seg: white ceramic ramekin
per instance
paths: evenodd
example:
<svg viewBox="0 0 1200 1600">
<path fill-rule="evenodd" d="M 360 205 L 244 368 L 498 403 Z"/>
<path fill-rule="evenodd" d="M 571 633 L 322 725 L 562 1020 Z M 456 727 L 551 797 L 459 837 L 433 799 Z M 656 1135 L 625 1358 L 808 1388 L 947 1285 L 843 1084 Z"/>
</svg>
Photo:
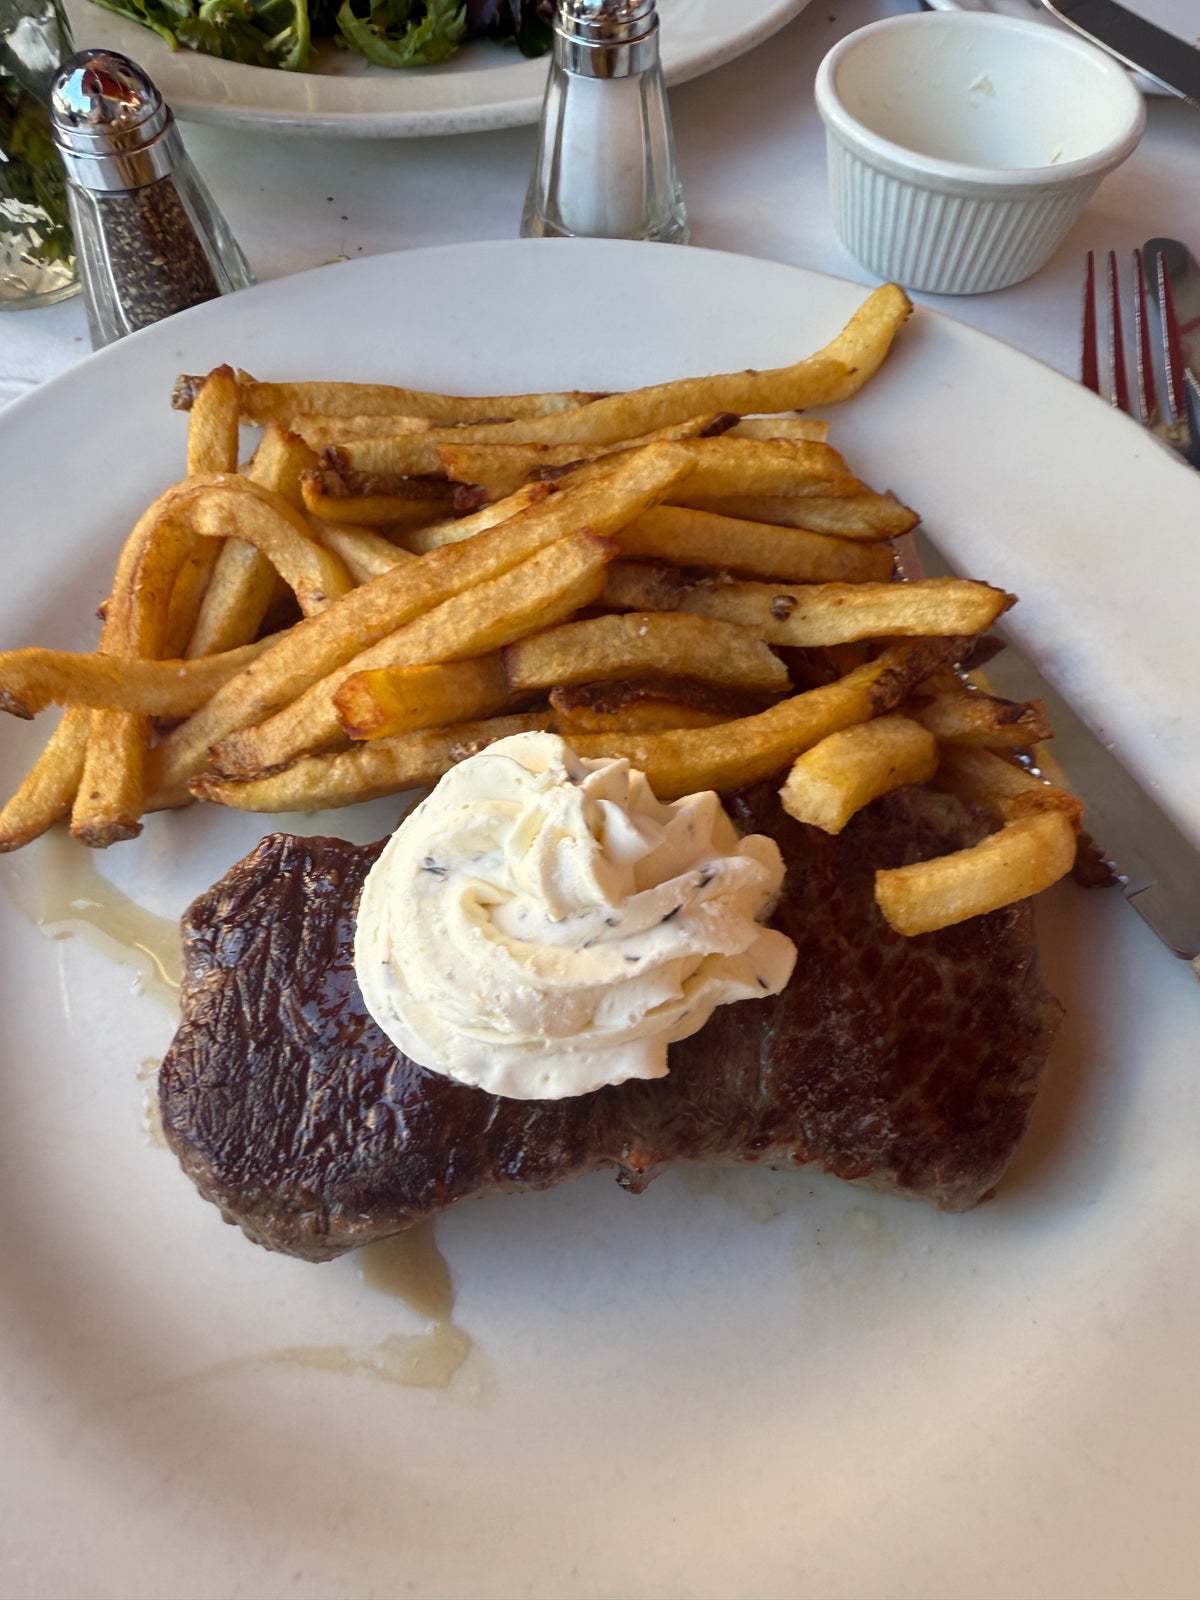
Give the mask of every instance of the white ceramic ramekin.
<svg viewBox="0 0 1200 1600">
<path fill-rule="evenodd" d="M 1112 59 L 1062 30 L 995 14 L 934 11 L 897 16 L 868 25 L 840 41 L 823 60 L 816 77 L 816 104 L 826 127 L 831 203 L 835 228 L 846 247 L 876 274 L 910 288 L 945 294 L 981 293 L 1017 283 L 1037 270 L 1056 249 L 1101 180 L 1133 151 L 1145 126 L 1145 103 L 1125 70 Z"/>
</svg>

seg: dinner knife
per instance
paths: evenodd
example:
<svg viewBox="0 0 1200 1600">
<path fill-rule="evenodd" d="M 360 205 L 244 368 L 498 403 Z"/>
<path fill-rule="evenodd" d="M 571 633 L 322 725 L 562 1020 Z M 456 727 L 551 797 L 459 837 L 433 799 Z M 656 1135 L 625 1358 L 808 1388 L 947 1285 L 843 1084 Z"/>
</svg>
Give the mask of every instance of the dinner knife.
<svg viewBox="0 0 1200 1600">
<path fill-rule="evenodd" d="M 1127 10 L 1113 0 L 1042 0 L 1042 4 L 1064 23 L 1122 61 L 1126 65 L 1153 80 L 1169 92 L 1193 103 L 1200 104 L 1200 51 L 1176 36 Z"/>
<path fill-rule="evenodd" d="M 1128 902 L 1172 953 L 1195 964 L 1200 978 L 1200 853 L 1028 659 L 1006 638 L 1003 649 L 985 668 L 988 689 L 1015 700 L 1042 699 L 1054 731 L 1053 758 L 1041 764 L 1044 775 L 1066 787 L 1084 802 L 1084 825 Z M 924 536 L 919 547 L 911 534 L 894 541 L 900 573 L 907 578 L 950 571 Z"/>
</svg>

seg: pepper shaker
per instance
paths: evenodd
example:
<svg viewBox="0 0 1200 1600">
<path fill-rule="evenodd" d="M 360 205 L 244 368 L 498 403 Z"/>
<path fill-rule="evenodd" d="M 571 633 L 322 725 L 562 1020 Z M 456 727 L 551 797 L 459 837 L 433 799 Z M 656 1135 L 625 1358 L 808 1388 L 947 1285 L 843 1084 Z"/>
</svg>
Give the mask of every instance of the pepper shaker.
<svg viewBox="0 0 1200 1600">
<path fill-rule="evenodd" d="M 93 346 L 98 348 L 180 310 L 255 282 L 253 273 L 188 156 L 169 107 L 142 68 L 118 52 L 94 49 L 79 52 L 63 63 L 51 90 L 51 124 L 67 176 L 67 193 Z"/>
<path fill-rule="evenodd" d="M 543 107 L 537 151 L 520 229 L 522 236 L 588 236 L 687 243 L 688 230 L 659 51 L 659 23 L 654 0 L 559 0 L 554 27 L 553 52 Z"/>
</svg>

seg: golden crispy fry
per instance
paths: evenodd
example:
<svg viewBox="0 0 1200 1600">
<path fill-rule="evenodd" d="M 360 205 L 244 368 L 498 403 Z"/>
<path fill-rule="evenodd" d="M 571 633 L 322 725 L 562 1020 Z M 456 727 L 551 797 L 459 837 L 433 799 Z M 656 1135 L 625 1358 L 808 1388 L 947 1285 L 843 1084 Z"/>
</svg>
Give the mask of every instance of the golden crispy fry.
<svg viewBox="0 0 1200 1600">
<path fill-rule="evenodd" d="M 548 709 L 404 734 L 392 738 L 364 741 L 345 751 L 307 757 L 274 775 L 241 781 L 202 774 L 191 781 L 191 790 L 197 798 L 251 811 L 310 811 L 338 807 L 431 784 L 458 762 L 504 736 L 554 727 L 554 714 Z"/>
<path fill-rule="evenodd" d="M 512 697 L 498 652 L 468 660 L 410 667 L 370 669 L 349 674 L 334 692 L 333 702 L 341 729 L 354 740 L 372 739 L 489 716 L 501 710 Z"/>
<path fill-rule="evenodd" d="M 192 507 L 192 524 L 198 533 L 211 537 L 240 539 L 265 555 L 294 594 L 304 616 L 318 614 L 355 585 L 342 559 L 313 539 L 311 527 L 281 497 L 259 498 L 269 494 L 246 480 L 234 480 L 243 484 L 243 490 L 234 493 L 229 486 L 215 487 Z"/>
<path fill-rule="evenodd" d="M 569 468 L 584 460 L 600 462 L 610 455 L 622 455 L 656 441 L 692 439 L 731 420 L 719 413 L 709 413 L 652 431 L 635 440 L 622 440 L 617 445 L 521 443 L 499 444 L 457 444 L 457 429 L 438 438 L 449 442 L 436 443 L 436 461 L 452 481 L 484 487 L 490 499 L 497 500 L 517 491 L 533 473 Z M 423 463 L 421 470 L 439 470 L 428 465 L 434 458 L 425 453 L 402 458 Z"/>
<path fill-rule="evenodd" d="M 704 498 L 690 494 L 686 487 L 670 499 L 672 504 L 687 505 L 731 517 L 793 527 L 857 540 L 883 540 L 899 536 L 915 527 L 921 519 L 892 495 L 863 490 L 853 495 L 823 496 L 812 494 L 801 497 L 749 495 Z"/>
<path fill-rule="evenodd" d="M 1077 831 L 1083 823 L 1083 805 L 1077 797 L 993 751 L 959 746 L 942 745 L 940 749 L 938 773 L 933 781 L 935 787 L 952 793 L 971 804 L 981 806 L 1003 822 L 1049 810 L 1062 812 Z"/>
<path fill-rule="evenodd" d="M 853 494 L 864 488 L 848 470 L 841 456 L 826 443 L 808 440 L 737 438 L 726 436 L 685 439 L 697 465 L 686 486 L 689 498 L 704 499 L 739 493 L 789 496 Z M 622 460 L 630 448 L 642 448 L 643 440 L 619 449 L 570 445 L 544 449 L 539 461 L 537 445 L 439 444 L 436 452 L 448 476 L 457 481 L 481 485 L 492 499 L 514 491 L 539 464 L 542 469 L 568 466 L 583 453 L 592 457 L 590 465 L 597 468 L 608 456 Z M 690 428 L 712 420 L 703 417 L 684 425 Z M 663 437 L 677 434 L 677 428 L 659 430 Z M 408 440 L 400 442 L 410 451 L 417 447 Z M 431 470 L 423 463 L 409 470 Z"/>
<path fill-rule="evenodd" d="M 305 473 L 320 465 L 318 454 L 299 435 L 272 421 L 265 427 L 246 475 L 255 483 L 278 494 L 296 511 L 303 511 L 302 479 Z"/>
<path fill-rule="evenodd" d="M 221 543 L 198 536 L 175 581 L 171 594 L 167 619 L 163 635 L 163 651 L 173 656 L 183 655 L 194 632 L 222 550 Z"/>
<path fill-rule="evenodd" d="M 161 656 L 169 615 L 172 590 L 197 538 L 187 515 L 188 484 L 165 491 L 141 517 L 123 547 L 105 613 L 100 648 L 105 653 L 122 657 L 154 658 Z M 71 813 L 71 833 L 89 846 L 101 848 L 119 840 L 135 837 L 140 832 L 145 783 L 145 760 L 152 729 L 148 716 L 109 709 L 90 711 L 86 753 Z"/>
<path fill-rule="evenodd" d="M 231 366 L 224 365 L 211 371 L 203 381 L 190 410 L 187 447 L 187 474 L 237 471 L 239 444 L 239 399 L 237 378 Z"/>
<path fill-rule="evenodd" d="M 265 639 L 219 655 L 192 659 L 126 659 L 104 653 L 84 654 L 34 647 L 0 654 L 0 710 L 27 720 L 53 703 L 141 712 L 159 718 L 178 719 L 191 714 L 219 687 L 266 650 L 272 641 Z"/>
<path fill-rule="evenodd" d="M 1063 813 L 1052 809 L 1016 819 L 972 847 L 933 859 L 876 873 L 875 901 L 891 926 L 906 937 L 929 932 L 990 912 L 1042 891 L 1072 870 L 1077 845 L 1070 821 Z"/>
<path fill-rule="evenodd" d="M 827 439 L 830 429 L 829 423 L 820 420 L 788 415 L 743 417 L 727 430 L 727 437 L 740 438 L 810 440 L 822 442 Z"/>
<path fill-rule="evenodd" d="M 525 485 L 510 495 L 465 516 L 441 520 L 420 529 L 403 529 L 397 536 L 408 550 L 416 554 L 423 554 L 447 544 L 461 542 L 503 522 L 545 499 L 554 491 L 554 486 L 546 483 L 532 483 Z"/>
<path fill-rule="evenodd" d="M 558 717 L 557 729 L 569 741 L 582 734 L 624 733 L 710 726 L 761 710 L 751 697 L 689 680 L 654 679 L 617 680 L 605 683 L 555 687 L 548 698 Z"/>
<path fill-rule="evenodd" d="M 155 790 L 174 794 L 204 766 L 209 746 L 236 730 L 259 723 L 318 681 L 415 617 L 508 570 L 574 528 L 590 527 L 599 534 L 612 533 L 657 502 L 692 465 L 676 444 L 650 445 L 635 461 L 574 492 L 561 491 L 476 537 L 438 548 L 419 561 L 405 563 L 372 582 L 350 591 L 320 616 L 304 619 L 252 666 L 220 690 L 204 708 L 169 735 L 156 750 L 153 769 Z"/>
<path fill-rule="evenodd" d="M 218 546 L 210 539 L 203 543 L 216 551 L 216 560 L 185 651 L 189 658 L 220 654 L 253 640 L 281 583 L 275 568 L 262 552 L 238 538 L 230 538 Z"/>
<path fill-rule="evenodd" d="M 214 552 L 216 557 L 194 626 L 183 653 L 190 657 L 221 653 L 255 639 L 280 581 L 273 565 L 261 551 L 239 539 L 228 539 Z M 316 455 L 296 436 L 272 421 L 265 429 L 246 475 L 252 482 L 281 496 L 296 512 L 304 509 L 299 485 L 302 473 L 316 465 Z M 205 550 L 213 551 L 211 540 L 202 540 Z"/>
<path fill-rule="evenodd" d="M 568 535 L 517 565 L 420 617 L 356 655 L 350 662 L 314 684 L 262 724 L 237 731 L 211 746 L 208 760 L 221 776 L 244 778 L 283 766 L 305 754 L 322 750 L 342 737 L 333 695 L 348 675 L 376 668 L 422 665 L 490 653 L 536 628 L 552 625 L 595 599 L 603 587 L 604 569 L 614 547 L 586 530 Z"/>
<path fill-rule="evenodd" d="M 785 811 L 799 820 L 836 836 L 857 811 L 879 796 L 907 784 L 922 783 L 932 777 L 938 766 L 937 744 L 932 735 L 905 716 L 891 714 L 831 734 L 797 758 L 779 794 Z"/>
<path fill-rule="evenodd" d="M 55 731 L 14 795 L 0 812 L 0 853 L 15 850 L 30 842 L 70 811 L 83 770 L 91 717 L 87 707 L 75 706 L 67 710 Z"/>
<path fill-rule="evenodd" d="M 458 423 L 543 415 L 572 409 L 590 402 L 596 395 L 582 391 L 553 392 L 487 397 L 459 397 L 389 385 L 345 382 L 260 383 L 241 370 L 238 375 L 242 416 L 246 421 L 263 424 L 272 419 L 287 423 L 298 414 L 318 412 L 328 415 L 366 416 L 371 414 L 426 418 L 441 423 Z M 186 409 L 195 379 L 183 378 L 177 383 L 175 405 Z"/>
<path fill-rule="evenodd" d="M 430 431 L 424 446 L 412 453 L 404 437 L 389 444 L 385 436 L 352 442 L 337 454 L 339 466 L 378 471 L 425 472 L 435 470 L 424 450 L 431 444 L 575 443 L 616 444 L 708 412 L 756 413 L 804 409 L 851 397 L 871 378 L 885 357 L 898 328 L 911 311 L 911 302 L 897 285 L 884 285 L 871 295 L 839 335 L 822 350 L 788 367 L 684 379 L 604 397 L 574 410 L 507 423 L 467 424 L 451 439 Z"/>
<path fill-rule="evenodd" d="M 329 523 L 311 516 L 312 529 L 320 543 L 339 557 L 356 583 L 366 583 L 406 561 L 415 559 L 412 553 L 369 528 Z"/>
<path fill-rule="evenodd" d="M 356 439 L 387 433 L 399 435 L 426 432 L 433 424 L 428 417 L 375 414 L 339 416 L 322 413 L 301 413 L 289 418 L 289 430 L 301 438 L 310 449 L 319 454 L 330 447 Z"/>
<path fill-rule="evenodd" d="M 1022 748 L 1052 737 L 1053 730 L 1041 700 L 1015 702 L 959 685 L 954 691 L 916 698 L 904 712 L 933 734 L 939 742 L 993 748 Z"/>
<path fill-rule="evenodd" d="M 316 469 L 305 473 L 301 484 L 305 509 L 327 521 L 369 526 L 421 527 L 436 519 L 445 517 L 453 506 L 453 491 L 444 480 L 425 477 L 410 477 L 388 472 L 344 472 L 331 469 Z"/>
<path fill-rule="evenodd" d="M 833 732 L 889 711 L 933 668 L 962 654 L 963 639 L 907 640 L 887 649 L 875 660 L 828 685 L 789 698 L 759 714 L 701 730 L 627 735 L 590 735 L 573 738 L 572 744 L 582 756 L 624 757 L 646 774 L 656 795 L 668 801 L 699 790 L 714 789 L 724 794 L 777 773 L 798 755 Z"/>
<path fill-rule="evenodd" d="M 790 685 L 784 662 L 748 630 L 683 613 L 637 612 L 601 616 L 568 623 L 520 640 L 503 651 L 504 672 L 513 691 L 656 674 L 693 678 L 753 692 L 782 694 Z"/>
<path fill-rule="evenodd" d="M 738 575 L 796 583 L 887 581 L 893 570 L 893 555 L 887 545 L 848 540 L 812 532 L 726 517 L 688 508 L 664 505 L 654 508 L 617 534 L 618 547 L 626 558 L 653 558 L 679 566 L 712 567 Z"/>
<path fill-rule="evenodd" d="M 681 610 L 734 623 L 753 630 L 773 645 L 818 647 L 869 638 L 971 634 L 985 630 L 1014 600 L 1002 591 L 970 580 L 930 579 L 912 583 L 837 583 L 794 586 L 743 581 L 688 580 L 677 570 L 632 563 L 615 562 L 610 569 L 604 598 L 607 605 L 644 610 Z"/>
</svg>

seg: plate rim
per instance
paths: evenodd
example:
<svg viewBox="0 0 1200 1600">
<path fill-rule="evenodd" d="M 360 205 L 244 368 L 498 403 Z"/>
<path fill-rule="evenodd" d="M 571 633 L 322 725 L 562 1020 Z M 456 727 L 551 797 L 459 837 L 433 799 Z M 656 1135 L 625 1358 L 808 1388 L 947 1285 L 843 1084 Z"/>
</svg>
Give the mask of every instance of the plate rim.
<svg viewBox="0 0 1200 1600">
<path fill-rule="evenodd" d="M 368 67 L 353 75 L 292 74 L 170 49 L 151 30 L 85 0 L 64 0 L 75 35 L 134 56 L 155 79 L 177 116 L 187 121 L 291 135 L 387 138 L 412 138 L 489 131 L 528 125 L 538 121 L 543 98 L 541 62 L 518 59 L 455 77 L 452 62 L 422 78 L 419 69 L 400 73 Z M 683 84 L 733 60 L 761 44 L 807 8 L 813 0 L 735 0 L 738 8 L 753 4 L 757 13 L 729 38 L 709 36 L 687 50 L 674 49 L 668 32 L 663 49 L 664 73 L 669 86 Z M 321 109 L 302 105 L 306 90 L 316 84 L 316 93 L 338 101 L 340 85 L 376 84 L 383 90 L 415 79 L 419 85 L 447 82 L 467 85 L 474 78 L 500 81 L 490 98 L 476 103 L 447 103 L 404 108 L 356 108 L 348 102 Z M 225 103 L 187 87 L 186 79 L 207 74 L 252 94 L 251 85 L 265 75 L 291 103 L 273 109 L 244 99 Z M 504 92 L 503 80 L 510 79 L 509 92 Z M 520 88 L 511 75 L 520 74 Z"/>
</svg>

